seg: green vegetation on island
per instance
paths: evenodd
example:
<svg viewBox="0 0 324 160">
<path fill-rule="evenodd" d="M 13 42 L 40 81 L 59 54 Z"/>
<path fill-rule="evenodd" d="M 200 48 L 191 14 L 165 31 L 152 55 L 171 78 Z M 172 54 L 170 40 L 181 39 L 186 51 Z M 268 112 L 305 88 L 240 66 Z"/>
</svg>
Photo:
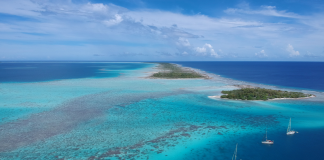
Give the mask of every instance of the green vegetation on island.
<svg viewBox="0 0 324 160">
<path fill-rule="evenodd" d="M 229 91 L 222 91 L 223 94 L 227 94 L 226 95 L 222 95 L 221 98 L 235 99 L 244 100 L 267 100 L 277 98 L 296 98 L 309 97 L 313 95 L 309 94 L 305 94 L 300 92 L 291 92 L 278 90 L 274 90 L 262 88 L 242 88 L 244 89 L 240 89 Z"/>
<path fill-rule="evenodd" d="M 184 78 L 205 78 L 208 76 L 203 75 L 192 70 L 181 67 L 175 64 L 167 63 L 159 63 L 158 69 L 159 67 L 160 71 L 158 73 L 154 73 L 151 77 L 156 78 L 165 78 L 169 79 Z"/>
</svg>

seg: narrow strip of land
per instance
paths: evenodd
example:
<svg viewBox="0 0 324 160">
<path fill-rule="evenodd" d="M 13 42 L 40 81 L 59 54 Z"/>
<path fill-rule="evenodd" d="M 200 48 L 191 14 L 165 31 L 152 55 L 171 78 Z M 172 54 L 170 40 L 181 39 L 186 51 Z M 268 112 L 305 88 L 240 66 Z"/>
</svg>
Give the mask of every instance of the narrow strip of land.
<svg viewBox="0 0 324 160">
<path fill-rule="evenodd" d="M 210 77 L 208 75 L 200 73 L 194 70 L 188 68 L 182 67 L 176 64 L 168 63 L 159 63 L 158 68 L 156 69 L 160 70 L 156 73 L 154 73 L 148 78 L 154 78 L 173 79 L 182 79 L 195 78 L 199 78 L 210 79 Z"/>
</svg>

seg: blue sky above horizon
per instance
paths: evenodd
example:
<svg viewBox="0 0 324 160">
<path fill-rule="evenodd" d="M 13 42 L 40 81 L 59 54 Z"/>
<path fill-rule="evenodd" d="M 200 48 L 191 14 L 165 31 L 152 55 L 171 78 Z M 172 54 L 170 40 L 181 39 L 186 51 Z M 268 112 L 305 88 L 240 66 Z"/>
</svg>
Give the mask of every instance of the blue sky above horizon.
<svg viewBox="0 0 324 160">
<path fill-rule="evenodd" d="M 2 0 L 0 4 L 0 61 L 27 60 L 58 60 L 105 61 L 224 61 L 324 61 L 324 2 L 320 0 L 278 0 L 266 1 L 220 0 L 216 1 L 208 0 L 115 0 L 108 1 L 104 0 L 12 0 L 8 1 Z"/>
</svg>

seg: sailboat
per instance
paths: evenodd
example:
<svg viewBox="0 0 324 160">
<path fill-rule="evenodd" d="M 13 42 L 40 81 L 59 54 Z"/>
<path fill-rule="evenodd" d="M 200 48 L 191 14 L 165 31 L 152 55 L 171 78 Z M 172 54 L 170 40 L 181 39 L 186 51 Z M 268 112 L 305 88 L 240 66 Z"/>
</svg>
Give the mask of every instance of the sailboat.
<svg viewBox="0 0 324 160">
<path fill-rule="evenodd" d="M 267 128 L 266 130 L 266 140 L 261 142 L 263 143 L 261 144 L 274 144 L 274 141 L 270 140 L 267 139 Z"/>
<path fill-rule="evenodd" d="M 237 156 L 237 145 L 239 144 L 236 144 L 236 148 L 232 157 L 232 160 L 236 160 Z"/>
<path fill-rule="evenodd" d="M 295 134 L 295 131 L 291 130 L 291 117 L 288 125 L 287 132 L 286 134 L 288 135 L 292 135 Z"/>
</svg>

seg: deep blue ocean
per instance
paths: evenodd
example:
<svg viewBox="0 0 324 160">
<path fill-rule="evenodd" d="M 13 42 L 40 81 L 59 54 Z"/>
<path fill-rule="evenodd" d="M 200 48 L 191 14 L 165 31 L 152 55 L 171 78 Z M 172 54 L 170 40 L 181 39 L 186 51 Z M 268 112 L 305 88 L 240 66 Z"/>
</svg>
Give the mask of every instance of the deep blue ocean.
<svg viewBox="0 0 324 160">
<path fill-rule="evenodd" d="M 320 91 L 324 91 L 324 62 L 173 62 L 187 67 L 199 69 L 207 72 L 216 74 L 224 77 L 248 82 L 265 84 L 279 86 L 313 90 Z"/>
<path fill-rule="evenodd" d="M 52 62 L 48 63 L 36 62 L 20 63 L 22 62 L 12 62 L 10 63 L 0 63 L 0 82 L 34 82 L 55 80 L 64 79 L 71 79 L 82 78 L 97 77 L 95 78 L 104 77 L 115 77 L 119 75 L 119 70 L 128 70 L 139 69 L 148 65 L 144 63 L 98 63 L 74 63 L 62 62 L 64 63 L 56 62 Z"/>
</svg>

